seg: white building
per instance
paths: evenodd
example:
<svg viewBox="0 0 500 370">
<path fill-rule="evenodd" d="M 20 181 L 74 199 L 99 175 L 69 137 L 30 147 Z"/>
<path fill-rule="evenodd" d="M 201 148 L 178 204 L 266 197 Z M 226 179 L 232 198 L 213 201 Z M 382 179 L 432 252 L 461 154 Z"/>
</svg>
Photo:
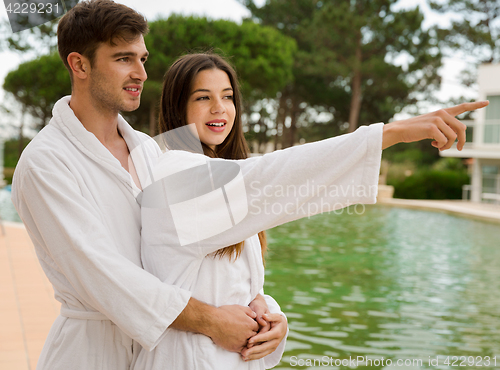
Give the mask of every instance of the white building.
<svg viewBox="0 0 500 370">
<path fill-rule="evenodd" d="M 485 64 L 480 66 L 478 79 L 479 93 L 478 100 L 490 100 L 489 106 L 476 112 L 475 121 L 464 122 L 469 126 L 467 130 L 467 142 L 462 151 L 458 151 L 456 147 L 440 153 L 444 157 L 472 158 L 471 185 L 464 187 L 464 195 L 470 190 L 470 199 L 474 202 L 500 202 L 500 64 Z"/>
</svg>

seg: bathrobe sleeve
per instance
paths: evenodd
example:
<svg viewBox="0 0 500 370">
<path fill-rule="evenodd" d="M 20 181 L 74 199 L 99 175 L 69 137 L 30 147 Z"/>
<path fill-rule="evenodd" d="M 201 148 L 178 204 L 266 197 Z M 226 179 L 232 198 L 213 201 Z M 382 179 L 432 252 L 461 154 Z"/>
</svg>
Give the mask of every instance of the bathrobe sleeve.
<svg viewBox="0 0 500 370">
<path fill-rule="evenodd" d="M 71 291 L 71 298 L 78 302 L 78 306 L 91 311 L 98 311 L 107 317 L 129 336 L 141 344 L 145 349 L 150 350 L 156 345 L 160 337 L 185 307 L 190 297 L 190 293 L 177 287 L 165 284 L 118 252 L 115 242 L 104 226 L 105 222 L 92 200 L 62 161 L 55 160 L 50 165 L 21 168 L 17 178 L 20 183 L 13 199 L 35 244 L 43 247 L 46 254 L 38 253 L 40 258 L 51 267 L 49 273 L 63 276 L 68 285 L 67 291 Z M 123 207 L 123 212 L 131 211 L 127 207 Z"/>
<path fill-rule="evenodd" d="M 219 159 L 209 159 L 202 155 L 179 151 L 165 152 L 152 171 L 153 185 L 144 190 L 142 202 L 143 236 L 143 246 L 158 246 L 163 245 L 185 247 L 185 253 L 205 255 L 223 247 L 237 243 L 261 231 L 298 219 L 360 203 L 371 204 L 376 202 L 382 147 L 383 123 L 361 127 L 353 133 L 317 142 L 294 147 L 245 160 L 231 161 Z"/>
</svg>

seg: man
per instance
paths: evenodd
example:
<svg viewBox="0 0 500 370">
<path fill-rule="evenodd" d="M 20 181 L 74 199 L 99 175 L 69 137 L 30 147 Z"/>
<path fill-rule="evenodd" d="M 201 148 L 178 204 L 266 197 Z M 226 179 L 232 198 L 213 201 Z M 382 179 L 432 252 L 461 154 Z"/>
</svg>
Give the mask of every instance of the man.
<svg viewBox="0 0 500 370">
<path fill-rule="evenodd" d="M 190 298 L 189 292 L 163 283 L 140 267 L 140 210 L 135 197 L 142 189 L 141 181 L 147 177 L 147 167 L 140 151 L 132 150 L 150 140 L 132 129 L 119 115 L 119 111 L 131 111 L 138 107 L 143 84 L 147 77 L 144 67 L 148 54 L 143 39 L 148 27 L 143 17 L 126 7 L 108 0 L 97 0 L 78 4 L 61 19 L 58 31 L 59 52 L 72 78 L 72 96 L 61 99 L 55 106 L 52 122 L 36 136 L 25 150 L 16 169 L 12 195 L 14 203 L 33 241 L 40 262 L 54 288 L 56 298 L 61 302 L 61 312 L 50 332 L 36 368 L 54 370 L 129 369 L 140 343 L 147 351 L 155 347 L 168 327 L 206 334 L 217 344 L 231 351 L 241 351 L 244 358 L 249 360 L 272 353 L 286 332 L 286 323 L 278 316 L 266 316 L 273 324 L 273 329 L 259 336 L 263 344 L 252 346 L 252 339 L 259 328 L 253 318 L 267 312 L 261 299 L 251 303 L 251 307 L 232 306 L 212 307 Z M 465 126 L 453 117 L 463 112 L 481 107 L 487 103 L 470 103 L 403 121 L 364 127 L 352 134 L 244 161 L 243 172 L 253 187 L 253 178 L 263 186 L 300 185 L 310 178 L 318 184 L 342 184 L 360 183 L 369 190 L 377 184 L 382 149 L 402 141 L 407 142 L 430 138 L 435 140 L 433 145 L 441 149 L 449 149 L 458 135 L 460 149 L 465 141 Z M 243 230 L 243 221 L 234 228 L 239 237 L 223 240 L 229 245 L 241 241 L 245 232 L 253 233 L 309 214 L 300 214 L 303 205 L 314 204 L 318 211 L 325 211 L 324 206 L 337 205 L 337 199 L 331 198 L 326 205 L 318 194 L 269 198 L 263 191 L 256 195 L 257 205 L 271 200 L 286 207 L 284 214 L 250 214 L 254 230 Z M 374 203 L 376 193 L 359 196 L 348 201 Z"/>
<path fill-rule="evenodd" d="M 138 109 L 143 84 L 147 77 L 144 64 L 148 56 L 143 37 L 148 30 L 146 20 L 132 9 L 108 0 L 98 0 L 78 4 L 61 19 L 58 30 L 58 43 L 60 55 L 70 74 L 72 82 L 72 96 L 64 98 L 56 104 L 52 121 L 36 137 L 23 154 L 15 174 L 12 197 L 15 205 L 34 243 L 40 262 L 54 289 L 56 299 L 61 302 L 61 314 L 54 323 L 39 360 L 38 369 L 86 369 L 128 369 L 140 344 L 147 350 L 154 348 L 168 327 L 202 333 L 212 338 L 215 343 L 231 351 L 241 351 L 258 330 L 255 318 L 267 312 L 266 302 L 261 297 L 252 302 L 251 307 L 227 306 L 216 308 L 190 298 L 189 292 L 164 284 L 141 268 L 140 251 L 140 209 L 135 197 L 140 190 L 145 167 L 140 156 L 130 156 L 130 151 L 149 138 L 136 132 L 119 116 L 118 112 Z M 276 314 L 274 328 L 263 345 L 246 348 L 243 353 L 249 358 L 271 353 L 286 333 L 286 320 Z"/>
</svg>

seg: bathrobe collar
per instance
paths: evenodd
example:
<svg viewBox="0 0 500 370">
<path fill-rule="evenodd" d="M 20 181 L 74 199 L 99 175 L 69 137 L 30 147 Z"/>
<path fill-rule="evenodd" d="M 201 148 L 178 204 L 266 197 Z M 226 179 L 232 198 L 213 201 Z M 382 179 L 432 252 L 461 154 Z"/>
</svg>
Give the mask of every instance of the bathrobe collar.
<svg viewBox="0 0 500 370">
<path fill-rule="evenodd" d="M 78 119 L 69 105 L 72 96 L 65 96 L 58 101 L 54 106 L 53 111 L 53 117 L 49 124 L 53 125 L 60 129 L 77 148 L 88 157 L 102 166 L 110 172 L 116 175 L 119 179 L 128 184 L 136 196 L 139 190 L 136 186 L 131 176 L 121 165 L 118 159 L 114 157 L 111 153 L 97 138 L 94 134 L 88 131 Z M 125 121 L 121 115 L 118 115 L 118 129 L 127 144 L 130 153 L 140 179 L 142 178 L 141 174 L 144 173 L 143 157 L 135 155 L 136 152 L 141 152 L 133 149 L 139 148 L 143 140 L 139 136 L 135 130 Z"/>
</svg>

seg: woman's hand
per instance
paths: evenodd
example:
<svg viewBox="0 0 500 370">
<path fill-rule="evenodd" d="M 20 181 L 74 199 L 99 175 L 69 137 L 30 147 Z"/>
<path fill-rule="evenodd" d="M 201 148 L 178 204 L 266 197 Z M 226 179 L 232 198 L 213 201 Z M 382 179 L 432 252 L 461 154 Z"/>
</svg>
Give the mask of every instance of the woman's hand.
<svg viewBox="0 0 500 370">
<path fill-rule="evenodd" d="M 397 143 L 404 142 L 408 143 L 428 139 L 433 139 L 432 145 L 440 150 L 445 150 L 450 148 L 458 138 L 457 149 L 462 150 L 466 140 L 465 132 L 467 127 L 454 116 L 488 106 L 489 101 L 479 101 L 481 102 L 465 103 L 408 119 L 389 123 L 384 126 L 382 150 Z"/>
<path fill-rule="evenodd" d="M 258 333 L 262 333 L 267 332 L 270 328 L 270 323 L 263 319 L 263 315 L 270 313 L 268 306 L 264 298 L 261 294 L 257 294 L 256 298 L 248 306 L 255 312 L 256 316 L 256 320 L 259 325 L 259 329 Z"/>
<path fill-rule="evenodd" d="M 259 331 L 256 335 L 250 338 L 248 342 L 247 348 L 243 349 L 241 353 L 243 360 L 248 361 L 262 358 L 275 351 L 281 342 L 285 337 L 287 333 L 287 322 L 285 317 L 280 314 L 264 314 L 263 319 L 270 324 L 270 328 L 268 331 L 264 332 Z"/>
</svg>

